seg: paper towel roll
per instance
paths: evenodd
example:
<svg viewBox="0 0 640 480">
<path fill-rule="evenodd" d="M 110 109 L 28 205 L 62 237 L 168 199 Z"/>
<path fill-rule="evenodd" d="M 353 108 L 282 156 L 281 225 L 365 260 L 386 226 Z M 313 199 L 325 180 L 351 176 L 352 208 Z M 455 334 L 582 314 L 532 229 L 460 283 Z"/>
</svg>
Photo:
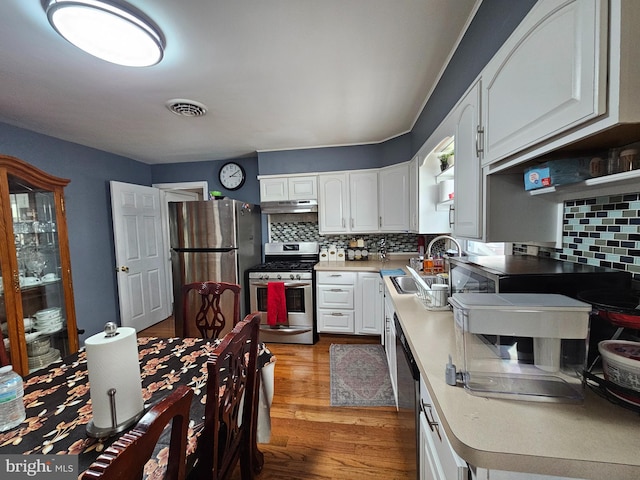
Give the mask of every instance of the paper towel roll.
<svg viewBox="0 0 640 480">
<path fill-rule="evenodd" d="M 138 415 L 144 409 L 136 333 L 135 328 L 125 327 L 119 327 L 116 335 L 109 337 L 103 332 L 88 338 L 85 342 L 91 399 L 93 414 L 93 424 L 98 428 L 112 428 L 109 390 L 113 388 L 116 392 L 115 397 L 117 426 Z"/>
</svg>

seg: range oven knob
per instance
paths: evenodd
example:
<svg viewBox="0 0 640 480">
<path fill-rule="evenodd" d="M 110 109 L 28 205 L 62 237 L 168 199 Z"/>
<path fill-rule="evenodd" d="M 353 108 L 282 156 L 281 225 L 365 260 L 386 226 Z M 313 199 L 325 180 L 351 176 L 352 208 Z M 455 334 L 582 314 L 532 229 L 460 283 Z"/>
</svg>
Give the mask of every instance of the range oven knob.
<svg viewBox="0 0 640 480">
<path fill-rule="evenodd" d="M 283 279 L 282 278 L 282 277 L 279 273 L 277 276 L 278 281 L 279 280 Z"/>
<path fill-rule="evenodd" d="M 267 274 L 263 275 L 261 275 L 260 279 L 263 280 L 267 280 L 269 279 L 269 275 Z"/>
</svg>

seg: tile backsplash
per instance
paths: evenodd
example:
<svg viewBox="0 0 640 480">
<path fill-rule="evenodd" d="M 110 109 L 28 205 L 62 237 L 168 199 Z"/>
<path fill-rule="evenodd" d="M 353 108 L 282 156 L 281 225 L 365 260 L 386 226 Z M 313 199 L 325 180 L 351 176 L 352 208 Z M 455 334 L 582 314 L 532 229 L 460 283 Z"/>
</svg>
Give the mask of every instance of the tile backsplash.
<svg viewBox="0 0 640 480">
<path fill-rule="evenodd" d="M 562 248 L 540 248 L 538 255 L 571 262 L 607 267 L 630 272 L 636 281 L 640 281 L 640 194 L 634 193 L 568 201 L 564 203 Z M 363 238 L 371 251 L 376 253 L 379 240 L 385 237 L 388 252 L 417 252 L 417 234 L 326 235 L 319 235 L 317 214 L 296 214 L 294 215 L 272 215 L 269 227 L 270 241 L 318 241 L 321 247 L 333 244 L 339 247 L 346 247 L 352 237 Z M 513 248 L 514 254 L 525 254 L 527 244 L 514 244 Z M 443 250 L 444 244 L 435 246 L 436 253 Z M 432 237 L 426 236 L 427 244 Z"/>
<path fill-rule="evenodd" d="M 325 235 L 320 235 L 318 227 L 317 214 L 310 214 L 282 214 L 270 216 L 269 231 L 269 237 L 271 242 L 304 241 L 317 241 L 321 248 L 335 245 L 339 248 L 347 248 L 349 241 L 353 238 L 362 238 L 371 253 L 377 252 L 380 240 L 385 238 L 388 253 L 414 253 L 418 251 L 418 235 L 409 233 L 369 234 Z M 439 242 L 434 245 L 434 252 L 444 251 L 444 244 Z M 427 244 L 435 236 L 425 236 Z"/>
<path fill-rule="evenodd" d="M 630 194 L 609 196 L 568 201 L 564 203 L 562 248 L 540 248 L 539 255 L 567 261 L 611 268 L 628 271 L 633 274 L 634 280 L 640 280 L 640 194 Z M 526 252 L 526 245 L 514 245 L 514 253 Z"/>
</svg>

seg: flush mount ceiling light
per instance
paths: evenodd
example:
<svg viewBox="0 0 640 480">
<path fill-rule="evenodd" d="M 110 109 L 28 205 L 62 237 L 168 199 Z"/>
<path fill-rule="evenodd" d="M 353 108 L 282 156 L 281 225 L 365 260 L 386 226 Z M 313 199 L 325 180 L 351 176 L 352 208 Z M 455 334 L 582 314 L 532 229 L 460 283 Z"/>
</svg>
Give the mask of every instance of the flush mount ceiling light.
<svg viewBox="0 0 640 480">
<path fill-rule="evenodd" d="M 155 65 L 162 59 L 165 43 L 160 30 L 141 12 L 118 0 L 42 0 L 49 21 L 55 30 L 64 38 L 77 47 L 99 58 L 119 65 L 140 67 Z"/>
</svg>

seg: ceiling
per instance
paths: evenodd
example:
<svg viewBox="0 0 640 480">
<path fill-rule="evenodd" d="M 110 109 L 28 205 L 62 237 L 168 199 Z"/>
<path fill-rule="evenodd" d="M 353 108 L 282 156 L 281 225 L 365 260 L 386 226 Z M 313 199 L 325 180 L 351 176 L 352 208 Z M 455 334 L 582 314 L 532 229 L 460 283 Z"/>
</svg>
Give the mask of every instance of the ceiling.
<svg viewBox="0 0 640 480">
<path fill-rule="evenodd" d="M 477 7 L 478 0 L 133 0 L 128 1 L 158 24 L 166 38 L 165 58 L 153 67 L 137 68 L 117 66 L 90 56 L 64 40 L 50 26 L 39 0 L 0 0 L 0 121 L 151 164 L 242 158 L 261 151 L 377 143 L 410 131 Z M 174 115 L 165 105 L 172 99 L 188 99 L 204 104 L 208 111 L 202 118 Z"/>
</svg>

